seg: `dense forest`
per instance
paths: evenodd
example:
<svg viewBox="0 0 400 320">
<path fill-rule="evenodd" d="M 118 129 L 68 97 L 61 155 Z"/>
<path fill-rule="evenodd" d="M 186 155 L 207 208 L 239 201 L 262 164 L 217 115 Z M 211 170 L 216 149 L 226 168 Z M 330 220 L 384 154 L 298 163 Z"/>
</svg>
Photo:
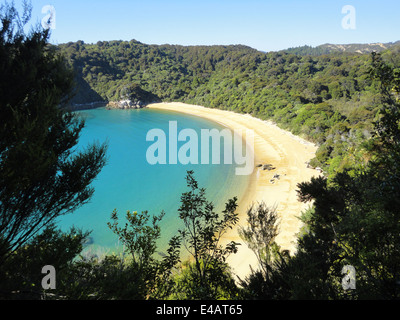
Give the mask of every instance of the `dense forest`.
<svg viewBox="0 0 400 320">
<path fill-rule="evenodd" d="M 264 53 L 245 46 L 205 46 L 147 45 L 134 40 L 128 42 L 124 41 L 99 42 L 95 44 L 86 44 L 81 41 L 59 45 L 58 48 L 76 72 L 77 91 L 72 103 L 81 104 L 99 101 L 113 101 L 121 99 L 127 87 L 134 85 L 150 93 L 153 98 L 147 101 L 179 101 L 244 113 L 249 113 L 261 119 L 271 119 L 280 126 L 319 145 L 319 149 L 311 164 L 315 167 L 321 167 L 328 173 L 336 172 L 348 166 L 355 154 L 348 152 L 349 148 L 354 150 L 360 142 L 371 136 L 372 122 L 376 120 L 379 95 L 377 83 L 370 78 L 371 54 L 365 54 L 336 52 L 327 54 L 318 53 L 318 48 L 314 48 L 314 53 L 309 55 L 286 52 L 274 52 Z M 394 46 L 382 53 L 384 58 L 398 65 L 400 60 L 400 46 Z"/>
<path fill-rule="evenodd" d="M 10 3 L 0 6 L 0 251 L 0 299 L 111 300 L 123 299 L 154 300 L 181 300 L 221 299 L 240 300 L 269 299 L 283 300 L 306 299 L 400 299 L 400 293 L 400 202 L 400 57 L 398 46 L 377 54 L 336 53 L 309 55 L 281 52 L 263 53 L 245 46 L 152 46 L 133 41 L 100 42 L 96 44 L 72 43 L 57 46 L 49 45 L 49 31 L 39 28 L 26 35 L 23 28 L 29 19 L 31 9 L 27 4 L 21 16 Z M 227 199 L 223 212 L 216 212 L 214 205 L 207 200 L 206 190 L 199 185 L 194 171 L 187 171 L 187 190 L 180 196 L 177 217 L 182 223 L 175 236 L 170 239 L 167 250 L 160 255 L 156 244 L 162 231 L 159 224 L 165 213 L 128 212 L 124 216 L 114 210 L 107 225 L 124 246 L 123 254 L 91 255 L 83 251 L 90 232 L 73 228 L 67 232 L 59 231 L 54 221 L 88 202 L 94 191 L 91 184 L 106 163 L 107 145 L 94 143 L 78 153 L 75 149 L 84 123 L 71 109 L 71 105 L 118 100 L 128 95 L 145 100 L 181 101 L 250 114 L 263 119 L 273 119 L 281 126 L 320 145 L 314 164 L 323 166 L 328 173 L 297 185 L 299 200 L 313 205 L 301 214 L 302 228 L 297 240 L 297 251 L 293 254 L 280 249 L 275 240 L 279 232 L 279 218 L 275 210 L 264 203 L 255 204 L 247 210 L 247 224 L 238 228 L 240 237 L 256 255 L 258 263 L 243 280 L 235 276 L 226 261 L 240 249 L 235 241 L 223 246 L 220 240 L 227 231 L 238 226 L 237 198 Z M 182 262 L 183 250 L 191 259 Z"/>
</svg>

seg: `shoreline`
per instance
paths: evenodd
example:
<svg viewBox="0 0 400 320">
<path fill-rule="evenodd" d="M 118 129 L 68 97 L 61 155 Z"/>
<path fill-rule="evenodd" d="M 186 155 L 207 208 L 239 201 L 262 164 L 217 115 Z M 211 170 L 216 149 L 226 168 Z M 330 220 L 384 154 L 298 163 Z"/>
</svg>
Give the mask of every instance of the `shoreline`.
<svg viewBox="0 0 400 320">
<path fill-rule="evenodd" d="M 243 133 L 247 129 L 254 130 L 254 157 L 255 165 L 253 172 L 249 177 L 249 182 L 243 198 L 238 200 L 239 221 L 236 227 L 224 236 L 223 244 L 232 241 L 240 243 L 237 253 L 229 257 L 227 261 L 236 275 L 243 279 L 250 271 L 250 265 L 256 269 L 258 264 L 255 255 L 240 238 L 238 234 L 238 228 L 247 224 L 247 210 L 251 204 L 264 201 L 268 207 L 276 206 L 278 215 L 280 219 L 279 232 L 276 241 L 282 250 L 288 250 L 292 255 L 296 250 L 296 235 L 300 229 L 301 223 L 298 217 L 307 206 L 297 200 L 297 184 L 304 181 L 308 181 L 313 176 L 320 175 L 317 171 L 306 166 L 306 162 L 313 158 L 317 149 L 315 145 L 280 128 L 271 122 L 259 119 L 247 114 L 241 114 L 231 111 L 209 108 L 177 102 L 170 103 L 157 103 L 148 105 L 147 108 L 174 111 L 201 117 L 218 123 L 230 129 L 241 129 Z M 255 166 L 258 164 L 272 164 L 276 169 L 269 171 Z M 279 175 L 280 179 L 271 180 L 275 174 Z"/>
</svg>

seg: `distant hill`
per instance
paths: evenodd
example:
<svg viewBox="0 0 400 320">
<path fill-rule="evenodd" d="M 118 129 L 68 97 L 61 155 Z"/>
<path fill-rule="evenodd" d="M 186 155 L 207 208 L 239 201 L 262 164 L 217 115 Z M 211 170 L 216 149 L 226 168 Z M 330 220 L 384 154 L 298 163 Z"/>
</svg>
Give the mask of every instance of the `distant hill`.
<svg viewBox="0 0 400 320">
<path fill-rule="evenodd" d="M 400 40 L 395 42 L 383 43 L 359 44 L 325 44 L 314 47 L 306 45 L 304 46 L 290 48 L 282 51 L 289 53 L 304 55 L 312 55 L 314 56 L 338 52 L 355 53 L 365 54 L 373 52 L 381 52 L 388 49 L 398 46 L 400 47 Z"/>
</svg>

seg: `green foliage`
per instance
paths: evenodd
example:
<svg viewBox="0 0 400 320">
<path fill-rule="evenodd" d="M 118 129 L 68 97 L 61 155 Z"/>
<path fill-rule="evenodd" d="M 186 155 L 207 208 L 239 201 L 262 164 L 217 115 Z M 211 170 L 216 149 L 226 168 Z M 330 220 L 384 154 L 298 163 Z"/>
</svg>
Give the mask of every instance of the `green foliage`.
<svg viewBox="0 0 400 320">
<path fill-rule="evenodd" d="M 240 291 L 232 275 L 228 263 L 215 260 L 207 266 L 206 284 L 201 285 L 199 282 L 198 267 L 195 262 L 186 261 L 182 264 L 180 272 L 175 277 L 175 289 L 170 298 L 176 300 L 196 300 L 200 299 L 207 300 L 212 300 L 216 299 L 221 300 L 233 300 L 238 298 Z M 204 269 L 204 260 L 200 260 L 200 267 Z"/>
<path fill-rule="evenodd" d="M 149 217 L 148 212 L 143 212 L 139 214 L 136 212 L 131 213 L 128 211 L 126 215 L 127 224 L 122 228 L 118 226 L 118 218 L 116 210 L 114 210 L 111 216 L 113 223 L 108 223 L 109 228 L 116 234 L 123 243 L 127 250 L 132 256 L 133 261 L 137 264 L 139 268 L 143 268 L 149 264 L 156 248 L 156 242 L 159 237 L 161 232 L 159 224 L 165 214 L 164 212 L 157 216 L 153 216 L 151 225 L 148 225 Z"/>
<path fill-rule="evenodd" d="M 338 161 L 347 156 L 347 148 L 369 137 L 378 109 L 375 103 L 379 98 L 378 83 L 369 77 L 370 54 L 332 52 L 319 52 L 315 55 L 315 48 L 308 54 L 294 50 L 264 53 L 245 46 L 203 46 L 147 45 L 134 40 L 128 42 L 122 41 L 100 42 L 96 44 L 86 44 L 81 42 L 58 45 L 56 49 L 63 53 L 75 71 L 80 92 L 72 102 L 80 104 L 96 101 L 92 96 L 95 92 L 102 100 L 109 101 L 118 100 L 125 88 L 134 86 L 163 101 L 178 101 L 251 114 L 262 119 L 271 119 L 284 128 L 315 143 L 321 148 L 332 148 L 331 153 L 321 153 L 312 163 L 323 168 L 327 172 L 335 172 L 338 168 L 342 170 L 349 167 L 348 160 Z M 386 60 L 400 59 L 394 43 L 390 50 L 383 53 Z M 334 168 L 329 171 L 331 155 L 337 157 Z"/>
<path fill-rule="evenodd" d="M 157 248 L 156 243 L 160 236 L 161 231 L 159 224 L 165 214 L 163 211 L 159 216 L 153 216 L 150 225 L 148 212 L 143 212 L 140 214 L 127 212 L 126 217 L 127 222 L 123 228 L 118 227 L 118 221 L 117 212 L 113 211 L 111 218 L 113 223 L 107 223 L 110 228 L 119 238 L 123 242 L 126 252 L 130 254 L 132 258 L 129 262 L 129 269 L 133 269 L 139 278 L 142 285 L 138 287 L 142 290 L 141 294 L 137 293 L 130 297 L 133 298 L 138 296 L 142 299 L 149 298 L 164 298 L 169 295 L 172 288 L 172 280 L 171 278 L 172 270 L 180 260 L 179 253 L 180 242 L 178 237 L 174 237 L 170 240 L 168 249 L 162 261 L 158 261 L 154 257 Z"/>
<path fill-rule="evenodd" d="M 372 78 L 377 82 L 380 93 L 378 102 L 380 113 L 378 119 L 374 124 L 372 137 L 357 147 L 356 154 L 362 154 L 364 160 L 354 164 L 355 159 L 346 158 L 351 169 L 345 168 L 331 173 L 330 178 L 322 177 L 314 177 L 310 181 L 299 184 L 299 200 L 306 203 L 311 202 L 313 206 L 301 215 L 301 220 L 304 224 L 299 235 L 296 254 L 292 256 L 285 255 L 264 241 L 262 235 L 274 234 L 274 223 L 260 223 L 256 213 L 249 211 L 249 227 L 244 237 L 256 253 L 266 249 L 274 253 L 274 259 L 257 255 L 265 267 L 253 272 L 240 283 L 243 287 L 242 295 L 246 298 L 271 299 L 398 299 L 400 294 L 399 280 L 400 276 L 399 243 L 400 225 L 399 206 L 400 190 L 399 167 L 400 155 L 399 150 L 400 134 L 399 97 L 400 79 L 396 67 L 387 63 L 378 55 L 373 55 L 372 65 L 370 71 Z M 346 290 L 342 285 L 344 267 L 349 265 L 355 267 L 355 289 Z M 342 161 L 339 157 L 330 155 L 332 160 L 331 167 L 339 168 Z M 263 216 L 270 211 L 259 208 Z M 320 152 L 334 152 L 334 150 L 320 150 Z"/>
<path fill-rule="evenodd" d="M 272 247 L 276 245 L 275 239 L 278 234 L 279 219 L 275 208 L 269 209 L 263 201 L 254 208 L 253 204 L 247 211 L 247 221 L 248 227 L 239 227 L 239 234 L 242 239 L 255 254 L 257 258 L 259 265 L 266 274 L 267 270 L 267 266 L 272 262 Z"/>
<path fill-rule="evenodd" d="M 130 84 L 123 87 L 122 87 L 119 93 L 119 98 L 122 99 L 127 99 L 131 100 L 135 103 L 138 103 L 139 101 L 146 102 L 158 102 L 160 101 L 158 97 L 142 89 L 139 85 L 135 84 Z"/>
<path fill-rule="evenodd" d="M 21 19 L 12 4 L 0 6 L 0 117 L 3 122 L 0 133 L 0 295 L 5 298 L 104 299 L 234 299 L 239 297 L 253 299 L 398 299 L 400 275 L 399 217 L 400 197 L 400 91 L 399 50 L 394 46 L 381 54 L 368 55 L 326 52 L 327 47 L 313 48 L 305 47 L 282 52 L 263 53 L 244 46 L 202 46 L 194 47 L 146 45 L 136 41 L 116 41 L 87 44 L 81 41 L 57 46 L 48 45 L 48 31 L 33 30 L 28 36 L 22 30 L 31 15 L 28 4 Z M 87 258 L 82 251 L 87 234 L 73 228 L 68 234 L 57 230 L 51 223 L 57 216 L 71 211 L 88 201 L 93 191 L 89 186 L 105 163 L 105 146 L 90 146 L 80 153 L 72 152 L 84 124 L 65 107 L 75 92 L 73 104 L 122 99 L 180 101 L 252 114 L 262 119 L 272 119 L 285 128 L 318 144 L 319 149 L 311 164 L 325 168 L 330 177 L 317 177 L 299 184 L 299 199 L 314 206 L 300 217 L 304 225 L 299 236 L 296 255 L 291 256 L 281 251 L 274 241 L 278 231 L 276 211 L 261 204 L 248 210 L 248 228 L 241 228 L 241 236 L 258 257 L 259 267 L 237 285 L 225 259 L 238 250 L 237 243 L 221 244 L 222 236 L 238 222 L 236 197 L 227 201 L 223 215 L 217 214 L 190 170 L 186 178 L 189 191 L 182 194 L 179 215 L 184 227 L 171 240 L 162 260 L 155 257 L 163 213 L 151 219 L 148 213 L 127 212 L 125 225 L 120 227 L 117 212 L 113 212 L 109 226 L 124 244 L 126 252 L 119 256 L 114 254 Z M 41 269 L 45 265 L 55 265 L 57 272 L 57 289 L 50 294 L 40 289 Z M 341 287 L 342 267 L 350 264 L 356 269 L 356 290 L 348 292 Z M 179 265 L 181 244 L 191 258 Z M 70 73 L 61 52 L 76 74 Z M 78 86 L 74 93 L 72 89 L 73 79 Z"/>
<path fill-rule="evenodd" d="M 65 284 L 70 285 L 70 281 L 69 274 L 74 265 L 74 260 L 78 254 L 80 254 L 83 248 L 83 243 L 90 233 L 73 228 L 67 233 L 62 232 L 53 225 L 49 225 L 43 231 L 10 255 L 8 259 L 3 262 L 0 267 L 0 295 L 2 299 L 40 299 L 47 296 L 42 288 L 41 283 L 44 274 L 41 273 L 43 266 L 48 265 L 54 266 L 57 272 L 57 287 L 60 287 L 58 292 L 63 292 L 62 288 Z M 53 297 L 60 298 L 56 293 Z"/>
<path fill-rule="evenodd" d="M 258 262 L 258 269 L 254 270 L 252 266 L 250 274 L 243 279 L 240 279 L 240 284 L 242 288 L 241 294 L 243 298 L 250 299 L 283 299 L 287 298 L 285 295 L 286 284 L 280 272 L 284 271 L 289 257 L 287 251 L 281 252 L 280 247 L 276 244 L 275 239 L 278 234 L 279 223 L 279 219 L 275 208 L 269 208 L 263 201 L 256 206 L 252 205 L 247 211 L 247 227 L 240 227 L 239 234 L 246 244 L 256 255 Z"/>
<path fill-rule="evenodd" d="M 309 212 L 305 220 L 307 228 L 299 241 L 298 252 L 289 262 L 287 269 L 290 296 L 294 298 L 367 299 L 398 299 L 400 292 L 398 282 L 400 278 L 399 269 L 400 265 L 399 254 L 399 195 L 400 185 L 398 164 L 400 159 L 399 146 L 399 126 L 400 122 L 398 97 L 399 91 L 399 77 L 395 67 L 386 63 L 377 55 L 373 55 L 371 74 L 380 84 L 380 116 L 375 125 L 372 140 L 367 143 L 369 158 L 363 165 L 351 171 L 345 170 L 333 176 L 330 180 L 320 177 L 299 185 L 299 197 L 303 202 L 314 201 L 314 210 Z M 342 268 L 346 265 L 353 265 L 356 271 L 356 289 L 352 292 L 345 292 L 341 286 Z M 309 273 L 304 274 L 306 262 L 308 266 Z"/>
<path fill-rule="evenodd" d="M 142 300 L 147 298 L 148 292 L 148 285 L 141 269 L 132 264 L 127 263 L 123 258 L 113 255 L 107 255 L 101 258 L 80 259 L 74 262 L 61 279 L 57 275 L 57 292 L 59 292 L 57 299 L 80 300 L 135 299 Z"/>
<path fill-rule="evenodd" d="M 30 16 L 30 8 L 26 4 L 22 19 L 13 5 L 4 4 L 0 8 L 0 118 L 2 122 L 0 129 L 0 264 L 14 251 L 21 247 L 43 228 L 59 216 L 74 210 L 88 201 L 94 192 L 90 185 L 105 164 L 106 145 L 92 145 L 80 152 L 74 152 L 84 122 L 66 108 L 68 100 L 71 96 L 73 72 L 66 65 L 64 60 L 54 48 L 48 45 L 49 33 L 38 27 L 32 30 L 29 34 L 25 34 L 23 29 Z"/>
<path fill-rule="evenodd" d="M 187 265 L 188 270 L 184 275 L 182 280 L 185 285 L 182 288 L 182 294 L 191 299 L 217 299 L 221 297 L 221 288 L 235 288 L 233 281 L 229 273 L 229 269 L 226 260 L 229 255 L 237 252 L 237 244 L 232 241 L 224 247 L 220 243 L 222 236 L 237 223 L 238 219 L 236 198 L 230 199 L 227 203 L 221 219 L 219 214 L 215 213 L 213 204 L 207 201 L 205 197 L 205 189 L 198 187 L 198 184 L 194 177 L 193 171 L 188 171 L 186 179 L 190 191 L 183 193 L 181 197 L 181 206 L 179 209 L 179 216 L 184 225 L 184 229 L 179 230 L 179 233 L 182 238 L 184 246 L 193 259 L 193 263 Z"/>
</svg>

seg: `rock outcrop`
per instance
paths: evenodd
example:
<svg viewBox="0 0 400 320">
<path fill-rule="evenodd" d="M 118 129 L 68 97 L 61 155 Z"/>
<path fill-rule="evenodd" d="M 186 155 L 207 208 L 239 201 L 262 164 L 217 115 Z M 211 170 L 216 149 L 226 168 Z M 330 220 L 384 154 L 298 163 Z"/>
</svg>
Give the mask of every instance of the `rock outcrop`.
<svg viewBox="0 0 400 320">
<path fill-rule="evenodd" d="M 107 108 L 128 109 L 139 109 L 144 107 L 148 104 L 138 100 L 140 101 L 133 101 L 128 99 L 126 100 L 122 100 L 115 102 L 110 102 L 107 104 Z"/>
<path fill-rule="evenodd" d="M 115 101 L 109 102 L 107 106 L 108 108 L 129 109 L 138 109 L 142 108 L 151 103 L 161 101 L 157 96 L 147 91 L 142 89 L 139 85 L 135 84 L 130 84 L 121 88 L 119 93 L 120 101 Z"/>
</svg>

